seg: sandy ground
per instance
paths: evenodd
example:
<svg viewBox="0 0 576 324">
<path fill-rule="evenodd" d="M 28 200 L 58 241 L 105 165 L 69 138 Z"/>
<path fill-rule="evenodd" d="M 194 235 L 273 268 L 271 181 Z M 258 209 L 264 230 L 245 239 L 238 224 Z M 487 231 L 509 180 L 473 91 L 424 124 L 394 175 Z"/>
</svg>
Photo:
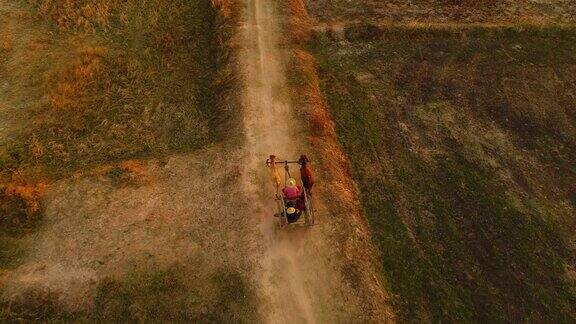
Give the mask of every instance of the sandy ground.
<svg viewBox="0 0 576 324">
<path fill-rule="evenodd" d="M 39 231 L 27 238 L 29 250 L 25 262 L 8 276 L 4 298 L 17 299 L 29 289 L 56 293 L 64 307 L 70 310 L 89 309 L 92 305 L 96 286 L 103 277 L 121 279 L 136 273 L 161 271 L 179 264 L 190 270 L 189 279 L 200 281 L 223 268 L 246 272 L 253 260 L 255 241 L 259 234 L 252 220 L 242 216 L 247 208 L 246 198 L 233 190 L 240 178 L 240 170 L 235 162 L 241 156 L 239 152 L 219 146 L 190 154 L 171 157 L 164 161 L 154 160 L 148 162 L 143 182 L 137 185 L 117 186 L 110 178 L 101 176 L 65 180 L 53 186 L 47 195 L 45 221 Z"/>
<path fill-rule="evenodd" d="M 332 232 L 336 230 L 320 197 L 315 196 L 318 225 L 312 228 L 277 229 L 276 219 L 271 216 L 275 212 L 274 187 L 271 176 L 264 163 L 269 154 L 275 154 L 281 159 L 295 159 L 301 154 L 312 155 L 299 125 L 294 119 L 294 113 L 288 97 L 284 62 L 288 49 L 279 46 L 279 22 L 274 1 L 260 0 L 246 0 L 246 14 L 243 30 L 244 45 L 241 56 L 241 65 L 244 69 L 246 84 L 246 92 L 244 97 L 246 133 L 248 141 L 248 155 L 244 176 L 254 202 L 259 202 L 254 207 L 254 215 L 259 218 L 260 228 L 266 249 L 262 258 L 259 278 L 264 297 L 268 304 L 263 307 L 263 316 L 269 323 L 295 323 L 364 322 L 374 320 L 364 309 L 358 291 L 345 280 L 339 247 Z"/>
</svg>

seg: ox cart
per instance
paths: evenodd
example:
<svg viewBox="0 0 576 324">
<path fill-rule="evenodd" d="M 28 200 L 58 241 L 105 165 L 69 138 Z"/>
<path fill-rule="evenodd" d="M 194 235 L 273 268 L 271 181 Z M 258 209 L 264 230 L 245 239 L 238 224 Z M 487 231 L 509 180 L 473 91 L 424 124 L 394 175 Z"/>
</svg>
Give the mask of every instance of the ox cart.
<svg viewBox="0 0 576 324">
<path fill-rule="evenodd" d="M 274 216 L 278 218 L 280 227 L 284 227 L 289 225 L 314 226 L 315 220 L 314 209 L 312 203 L 311 195 L 302 178 L 301 180 L 302 186 L 297 186 L 299 194 L 297 197 L 288 197 L 280 187 L 289 188 L 289 181 L 295 181 L 292 177 L 290 169 L 290 165 L 301 165 L 302 161 L 291 161 L 287 160 L 279 161 L 272 155 L 266 162 L 266 166 L 271 169 L 276 185 L 276 191 L 275 198 L 277 205 L 278 211 Z M 282 178 L 280 172 L 277 166 L 282 166 L 284 175 Z"/>
</svg>

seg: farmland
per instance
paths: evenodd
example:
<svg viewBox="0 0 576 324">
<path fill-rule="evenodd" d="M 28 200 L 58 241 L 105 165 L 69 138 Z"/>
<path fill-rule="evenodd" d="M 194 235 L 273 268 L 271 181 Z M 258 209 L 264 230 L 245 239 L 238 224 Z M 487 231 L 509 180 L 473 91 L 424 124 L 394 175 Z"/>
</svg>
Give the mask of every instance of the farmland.
<svg viewBox="0 0 576 324">
<path fill-rule="evenodd" d="M 235 261 L 233 256 L 220 263 L 220 257 L 232 246 L 241 244 L 232 238 L 227 230 L 242 231 L 244 226 L 233 219 L 223 222 L 209 215 L 227 213 L 196 205 L 200 199 L 228 199 L 238 206 L 233 198 L 212 197 L 198 187 L 208 180 L 216 186 L 225 186 L 239 176 L 231 164 L 221 165 L 221 173 L 212 173 L 208 179 L 197 165 L 219 158 L 214 153 L 225 151 L 234 155 L 222 141 L 237 128 L 227 126 L 237 117 L 225 106 L 235 100 L 233 96 L 220 96 L 221 91 L 232 88 L 228 63 L 231 52 L 227 45 L 232 19 L 227 2 L 193 1 L 32 1 L 0 1 L 0 181 L 0 321 L 106 321 L 195 320 L 228 321 L 256 318 L 255 301 L 251 285 L 238 270 L 247 268 L 246 262 Z M 222 231 L 206 234 L 202 229 L 217 221 Z M 139 206 L 149 206 L 144 215 L 139 210 Z M 205 242 L 225 242 L 224 246 Z M 190 176 L 198 180 L 191 185 Z"/>
<path fill-rule="evenodd" d="M 576 317 L 574 282 L 574 237 L 576 138 L 574 107 L 576 88 L 576 30 L 572 27 L 537 26 L 427 25 L 387 25 L 352 23 L 336 31 L 321 32 L 307 46 L 317 59 L 322 88 L 340 140 L 350 160 L 353 176 L 359 186 L 361 202 L 375 242 L 379 248 L 383 274 L 395 297 L 395 309 L 402 321 L 549 321 L 570 322 Z"/>
<path fill-rule="evenodd" d="M 315 20 L 320 23 L 339 24 L 354 21 L 368 21 L 382 23 L 407 23 L 411 22 L 430 23 L 496 23 L 503 24 L 526 23 L 572 23 L 576 21 L 576 9 L 571 0 L 545 0 L 541 1 L 519 0 L 434 0 L 414 1 L 398 0 L 384 1 L 370 0 L 366 1 L 352 0 L 337 0 L 331 1 L 319 0 L 317 1 L 307 1 L 308 11 Z"/>
</svg>

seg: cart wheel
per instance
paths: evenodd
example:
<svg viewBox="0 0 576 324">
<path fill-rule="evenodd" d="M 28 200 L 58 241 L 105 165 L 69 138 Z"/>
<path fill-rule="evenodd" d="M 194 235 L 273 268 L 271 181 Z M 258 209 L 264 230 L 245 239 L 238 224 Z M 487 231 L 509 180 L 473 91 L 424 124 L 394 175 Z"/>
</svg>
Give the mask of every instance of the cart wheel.
<svg viewBox="0 0 576 324">
<path fill-rule="evenodd" d="M 306 222 L 308 226 L 313 226 L 315 222 L 314 211 L 309 197 L 305 191 L 305 196 L 306 216 Z"/>
<path fill-rule="evenodd" d="M 286 216 L 286 212 L 284 199 L 282 198 L 278 200 L 279 219 L 279 223 L 280 227 L 281 228 L 287 225 L 288 223 Z"/>
<path fill-rule="evenodd" d="M 308 224 L 309 226 L 313 226 L 315 223 L 315 219 L 313 210 L 311 206 L 310 205 L 306 208 L 309 208 L 308 217 Z"/>
<path fill-rule="evenodd" d="M 307 211 L 303 213 L 304 215 L 304 220 L 306 225 L 309 226 L 310 224 L 310 213 L 309 215 L 308 211 Z"/>
</svg>

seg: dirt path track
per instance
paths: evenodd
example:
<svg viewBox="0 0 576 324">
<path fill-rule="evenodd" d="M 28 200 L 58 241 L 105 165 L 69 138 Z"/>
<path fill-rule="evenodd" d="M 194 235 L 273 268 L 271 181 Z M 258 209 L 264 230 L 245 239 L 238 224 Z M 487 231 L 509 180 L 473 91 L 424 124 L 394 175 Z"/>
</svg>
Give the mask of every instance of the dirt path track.
<svg viewBox="0 0 576 324">
<path fill-rule="evenodd" d="M 246 86 L 244 95 L 245 125 L 248 144 L 248 162 L 244 171 L 246 186 L 251 189 L 252 200 L 256 202 L 254 216 L 258 218 L 263 239 L 264 253 L 260 263 L 258 278 L 265 302 L 261 309 L 265 321 L 273 323 L 316 323 L 339 322 L 368 322 L 361 300 L 345 280 L 338 249 L 334 247 L 330 233 L 334 228 L 327 219 L 327 213 L 320 200 L 316 198 L 319 225 L 311 229 L 299 228 L 280 230 L 276 228 L 275 220 L 272 216 L 275 210 L 271 177 L 264 166 L 267 155 L 274 154 L 283 159 L 293 159 L 304 153 L 310 153 L 299 126 L 295 119 L 287 89 L 284 61 L 288 54 L 288 49 L 280 47 L 280 30 L 276 2 L 267 0 L 246 0 L 245 17 L 242 30 L 243 42 L 241 61 Z"/>
</svg>

